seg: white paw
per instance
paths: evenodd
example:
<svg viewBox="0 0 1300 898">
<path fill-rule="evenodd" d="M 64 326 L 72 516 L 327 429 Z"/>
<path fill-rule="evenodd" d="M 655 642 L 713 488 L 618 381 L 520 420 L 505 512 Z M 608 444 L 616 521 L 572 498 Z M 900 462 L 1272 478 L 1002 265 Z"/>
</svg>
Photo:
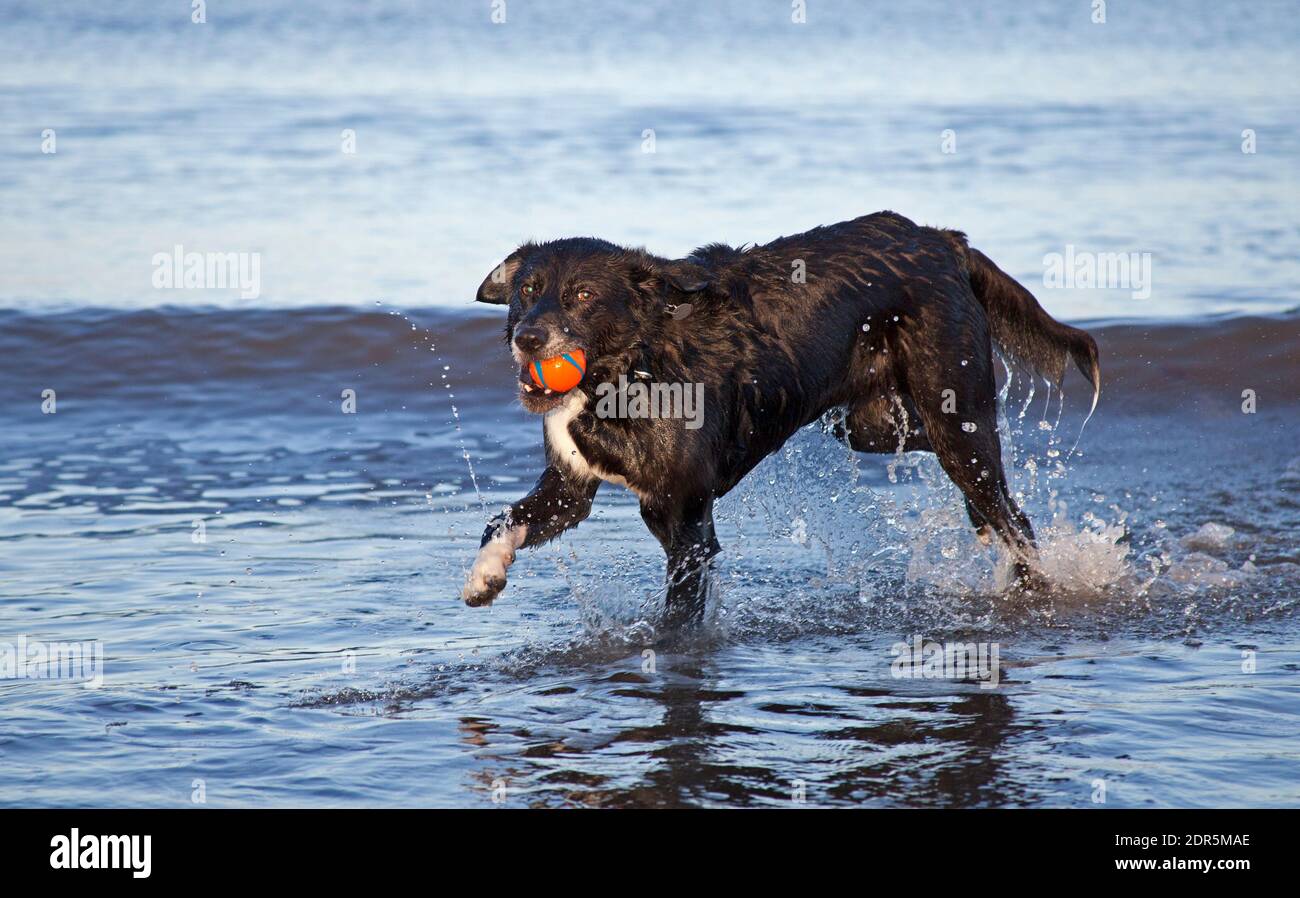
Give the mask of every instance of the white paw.
<svg viewBox="0 0 1300 898">
<path fill-rule="evenodd" d="M 507 569 L 514 559 L 517 548 L 523 543 L 527 527 L 519 526 L 506 529 L 481 548 L 462 591 L 462 597 L 468 606 L 476 607 L 490 604 L 505 586 Z"/>
</svg>

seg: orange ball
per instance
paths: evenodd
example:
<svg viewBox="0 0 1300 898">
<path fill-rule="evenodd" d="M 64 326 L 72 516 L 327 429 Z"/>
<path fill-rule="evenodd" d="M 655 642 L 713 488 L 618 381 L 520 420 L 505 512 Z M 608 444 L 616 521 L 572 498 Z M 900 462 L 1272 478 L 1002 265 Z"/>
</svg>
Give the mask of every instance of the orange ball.
<svg viewBox="0 0 1300 898">
<path fill-rule="evenodd" d="M 567 392 L 577 385 L 585 375 L 586 363 L 585 354 L 580 348 L 545 360 L 533 362 L 530 367 L 531 378 L 536 385 L 557 392 Z"/>
</svg>

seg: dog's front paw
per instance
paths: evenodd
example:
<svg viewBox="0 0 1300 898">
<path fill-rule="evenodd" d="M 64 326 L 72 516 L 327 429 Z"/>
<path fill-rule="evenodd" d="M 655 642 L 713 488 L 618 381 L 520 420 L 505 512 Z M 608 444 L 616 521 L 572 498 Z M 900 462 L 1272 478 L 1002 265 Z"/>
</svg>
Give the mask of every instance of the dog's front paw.
<svg viewBox="0 0 1300 898">
<path fill-rule="evenodd" d="M 462 598 L 469 607 L 489 606 L 506 585 L 506 570 L 515 557 L 516 535 L 508 530 L 501 537 L 493 539 L 481 548 L 462 592 Z"/>
<path fill-rule="evenodd" d="M 506 585 L 506 580 L 504 576 L 481 577 L 473 574 L 462 590 L 462 596 L 466 604 L 471 607 L 480 607 L 491 605 L 495 598 Z"/>
</svg>

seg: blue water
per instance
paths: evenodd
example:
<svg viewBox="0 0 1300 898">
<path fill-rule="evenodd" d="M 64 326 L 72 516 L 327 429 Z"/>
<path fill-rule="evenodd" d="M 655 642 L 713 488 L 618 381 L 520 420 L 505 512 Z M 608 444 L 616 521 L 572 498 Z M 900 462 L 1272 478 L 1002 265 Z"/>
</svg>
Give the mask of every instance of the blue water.
<svg viewBox="0 0 1300 898">
<path fill-rule="evenodd" d="M 1290 3 L 1112 3 L 1105 24 L 1091 24 L 1089 3 L 1024 2 L 1000 10 L 985 4 L 816 2 L 805 25 L 791 24 L 787 3 L 512 3 L 505 24 L 491 25 L 489 3 L 209 3 L 207 24 L 192 24 L 187 4 L 0 2 L 0 226 L 7 302 L 146 306 L 178 301 L 151 288 L 151 257 L 178 244 L 198 251 L 262 253 L 262 305 L 341 303 L 461 304 L 504 252 L 526 238 L 586 232 L 676 255 L 714 239 L 744 244 L 890 207 L 918 221 L 958 227 L 1009 271 L 1041 282 L 1043 256 L 1071 243 L 1091 251 L 1152 252 L 1154 295 L 1137 303 L 1124 291 L 1077 291 L 1051 300 L 1066 317 L 1286 309 L 1300 303 L 1295 206 L 1300 155 L 1296 53 L 1300 29 Z M 40 153 L 45 128 L 56 131 L 57 153 Z M 1257 153 L 1243 155 L 1241 131 L 1257 133 Z M 342 153 L 342 130 L 356 132 L 356 154 Z M 940 151 L 944 130 L 955 131 L 956 153 Z M 642 152 L 645 130 L 655 130 L 655 153 Z M 240 302 L 233 290 L 201 301 Z"/>
<path fill-rule="evenodd" d="M 210 2 L 207 24 L 191 24 L 188 4 L 0 3 L 0 639 L 101 642 L 104 684 L 0 679 L 0 805 L 487 805 L 532 806 L 788 805 L 800 782 L 809 805 L 1099 807 L 1160 806 L 1300 804 L 1300 453 L 1300 227 L 1297 223 L 1297 23 L 1288 3 L 1110 3 L 1105 25 L 1091 24 L 1089 3 L 867 5 L 810 0 L 807 25 L 791 24 L 788 4 L 509 3 L 506 24 L 492 25 L 488 3 L 348 5 Z M 1061 590 L 1049 600 L 1018 604 L 999 590 L 1003 564 L 970 535 L 958 497 L 928 456 L 856 457 L 811 426 L 720 504 L 721 565 L 707 623 L 695 638 L 664 648 L 654 627 L 663 562 L 628 493 L 603 486 L 592 519 L 555 544 L 522 554 L 492 609 L 466 609 L 457 596 L 486 518 L 528 489 L 541 466 L 541 428 L 517 407 L 497 310 L 469 308 L 476 284 L 520 239 L 590 233 L 676 255 L 706 241 L 754 242 L 882 208 L 962 230 L 1063 319 L 1088 323 L 1103 346 L 1103 400 L 1072 454 L 1087 404 L 1081 381 L 1070 380 L 1064 405 L 1019 379 L 1007 391 L 1008 461 Z M 1002 685 L 892 677 L 892 644 L 918 636 L 1000 643 Z M 179 245 L 198 252 L 259 253 L 261 291 L 154 289 L 152 258 Z M 1151 254 L 1152 290 L 1047 288 L 1042 257 L 1066 249 Z M 357 414 L 340 409 L 344 389 L 356 390 Z M 1241 153 L 1245 128 L 1256 131 L 1257 153 Z M 57 152 L 41 153 L 43 130 L 55 130 Z"/>
</svg>

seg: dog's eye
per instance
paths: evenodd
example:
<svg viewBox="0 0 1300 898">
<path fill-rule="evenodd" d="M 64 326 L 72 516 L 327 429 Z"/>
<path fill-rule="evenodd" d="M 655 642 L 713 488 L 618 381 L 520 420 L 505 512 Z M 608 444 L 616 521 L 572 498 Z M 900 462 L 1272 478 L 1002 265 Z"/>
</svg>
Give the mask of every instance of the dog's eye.
<svg viewBox="0 0 1300 898">
<path fill-rule="evenodd" d="M 530 284 L 525 284 L 521 289 L 521 293 L 526 296 L 531 296 L 534 294 L 535 290 L 534 286 Z"/>
<path fill-rule="evenodd" d="M 576 295 L 579 300 L 583 302 L 589 302 L 593 297 L 592 291 L 587 290 L 579 290 Z"/>
</svg>

